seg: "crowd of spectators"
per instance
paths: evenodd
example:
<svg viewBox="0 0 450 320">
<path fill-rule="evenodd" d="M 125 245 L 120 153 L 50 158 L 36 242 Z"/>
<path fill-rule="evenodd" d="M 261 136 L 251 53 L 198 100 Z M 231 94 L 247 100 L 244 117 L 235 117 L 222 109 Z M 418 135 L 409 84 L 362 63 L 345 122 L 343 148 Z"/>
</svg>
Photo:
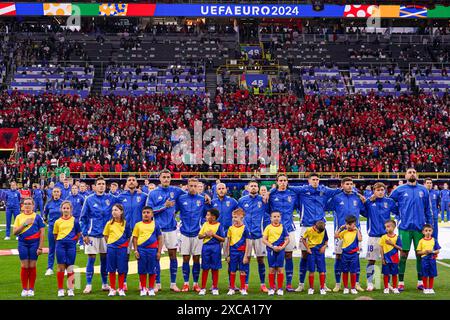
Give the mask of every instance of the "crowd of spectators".
<svg viewBox="0 0 450 320">
<path fill-rule="evenodd" d="M 20 128 L 16 159 L 6 164 L 11 176 L 19 172 L 30 178 L 34 169 L 43 165 L 67 164 L 72 172 L 138 172 L 157 171 L 166 167 L 173 171 L 205 171 L 226 172 L 241 171 L 252 172 L 265 168 L 265 164 L 251 165 L 223 164 L 176 165 L 171 161 L 172 133 L 177 128 L 193 128 L 195 120 L 203 120 L 203 130 L 213 127 L 224 128 L 278 128 L 280 132 L 280 171 L 296 172 L 311 171 L 399 172 L 413 165 L 418 171 L 435 172 L 450 172 L 450 151 L 449 107 L 447 95 L 442 98 L 427 96 L 378 97 L 372 94 L 367 96 L 356 95 L 340 97 L 306 96 L 302 103 L 295 95 L 258 96 L 225 85 L 212 102 L 208 96 L 154 95 L 135 98 L 129 97 L 92 97 L 82 100 L 74 96 L 59 96 L 46 94 L 39 96 L 30 96 L 16 93 L 11 96 L 5 93 L 0 98 L 2 109 L 0 113 L 2 126 Z"/>
</svg>

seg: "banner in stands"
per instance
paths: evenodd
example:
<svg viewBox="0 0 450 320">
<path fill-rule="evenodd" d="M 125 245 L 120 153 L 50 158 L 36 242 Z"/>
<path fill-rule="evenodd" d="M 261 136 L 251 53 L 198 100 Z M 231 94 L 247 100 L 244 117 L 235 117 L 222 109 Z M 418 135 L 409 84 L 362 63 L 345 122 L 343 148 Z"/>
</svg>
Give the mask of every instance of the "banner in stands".
<svg viewBox="0 0 450 320">
<path fill-rule="evenodd" d="M 267 74 L 253 74 L 243 73 L 241 76 L 240 82 L 243 87 L 248 89 L 248 88 L 257 86 L 258 87 L 264 89 L 269 86 L 269 79 Z"/>
<path fill-rule="evenodd" d="M 324 9 L 320 11 L 314 11 L 312 5 L 306 4 L 301 5 L 289 4 L 162 4 L 134 3 L 39 3 L 5 2 L 0 4 L 0 15 L 15 16 L 47 16 L 51 15 L 64 16 L 76 15 L 85 16 L 150 16 L 171 17 L 175 16 L 182 17 L 237 17 L 306 18 L 310 17 L 333 18 L 345 17 L 350 18 L 367 18 L 371 17 L 392 18 L 450 18 L 450 7 L 437 5 L 431 10 L 423 6 L 405 5 L 324 5 Z"/>
<path fill-rule="evenodd" d="M 256 56 L 262 57 L 262 50 L 261 46 L 241 46 L 241 52 L 245 52 L 249 58 L 253 58 Z"/>
<path fill-rule="evenodd" d="M 18 128 L 0 128 L 0 151 L 10 151 L 14 150 L 17 139 L 18 138 L 19 130 Z"/>
</svg>

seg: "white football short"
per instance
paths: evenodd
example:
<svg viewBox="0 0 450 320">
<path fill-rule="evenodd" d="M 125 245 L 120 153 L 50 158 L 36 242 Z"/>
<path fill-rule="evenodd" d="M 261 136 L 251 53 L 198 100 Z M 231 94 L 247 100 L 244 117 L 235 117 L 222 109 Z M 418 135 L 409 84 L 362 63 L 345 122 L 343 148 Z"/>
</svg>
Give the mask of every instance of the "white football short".
<svg viewBox="0 0 450 320">
<path fill-rule="evenodd" d="M 181 235 L 180 255 L 187 255 L 192 256 L 201 255 L 202 250 L 203 240 L 199 239 L 197 238 L 199 237 L 188 237 L 182 234 Z"/>
<path fill-rule="evenodd" d="M 267 256 L 266 245 L 263 243 L 262 238 L 258 238 L 260 239 L 250 239 L 250 246 L 249 255 L 252 256 L 253 251 L 257 257 Z"/>
<path fill-rule="evenodd" d="M 162 232 L 164 244 L 167 249 L 176 249 L 177 247 L 178 240 L 177 237 L 177 231 L 175 230 L 167 232 Z"/>
<path fill-rule="evenodd" d="M 97 254 L 106 253 L 107 251 L 107 245 L 106 241 L 103 237 L 99 238 L 93 237 L 89 237 L 89 244 L 85 244 L 85 254 Z"/>
<path fill-rule="evenodd" d="M 299 248 L 301 251 L 305 251 L 307 250 L 301 239 L 308 228 L 309 227 L 302 226 L 300 229 L 300 233 Z"/>
<path fill-rule="evenodd" d="M 293 252 L 295 250 L 296 246 L 296 242 L 295 231 L 291 231 L 290 233 L 289 231 L 289 240 L 290 240 L 288 244 L 285 249 L 286 252 Z"/>
<path fill-rule="evenodd" d="M 368 239 L 368 243 L 366 259 L 368 260 L 372 260 L 376 261 L 381 259 L 381 247 L 379 244 L 380 237 L 369 237 Z"/>
</svg>

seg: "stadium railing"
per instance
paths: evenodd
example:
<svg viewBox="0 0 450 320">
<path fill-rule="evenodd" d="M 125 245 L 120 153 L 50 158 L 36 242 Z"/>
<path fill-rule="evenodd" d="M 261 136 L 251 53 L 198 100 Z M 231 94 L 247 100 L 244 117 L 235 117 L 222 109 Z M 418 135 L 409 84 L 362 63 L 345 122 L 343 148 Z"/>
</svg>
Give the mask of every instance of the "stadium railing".
<svg viewBox="0 0 450 320">
<path fill-rule="evenodd" d="M 268 172 L 174 172 L 173 177 L 177 179 L 184 179 L 192 177 L 207 179 L 249 179 L 253 178 L 262 179 L 269 179 L 276 178 L 278 173 Z M 374 179 L 393 180 L 404 179 L 405 173 L 403 172 L 316 172 L 323 179 L 340 179 L 346 177 L 351 177 L 355 179 Z M 126 179 L 128 176 L 133 175 L 140 179 L 151 178 L 156 178 L 159 176 L 159 172 L 71 172 L 69 177 L 82 179 L 89 178 L 95 178 L 101 176 L 113 179 Z M 450 179 L 450 172 L 418 172 L 419 179 L 429 177 L 433 179 Z M 311 172 L 282 172 L 290 178 L 295 179 L 306 179 Z"/>
</svg>

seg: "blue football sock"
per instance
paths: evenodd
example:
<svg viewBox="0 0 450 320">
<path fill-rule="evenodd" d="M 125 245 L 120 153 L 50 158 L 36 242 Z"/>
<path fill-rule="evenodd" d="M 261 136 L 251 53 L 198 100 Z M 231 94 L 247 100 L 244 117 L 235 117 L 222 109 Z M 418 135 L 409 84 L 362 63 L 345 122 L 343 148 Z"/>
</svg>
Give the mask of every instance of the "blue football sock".
<svg viewBox="0 0 450 320">
<path fill-rule="evenodd" d="M 100 257 L 101 261 L 101 272 L 102 284 L 107 284 L 108 282 L 107 277 L 108 279 L 107 266 L 107 259 L 106 255 Z"/>
<path fill-rule="evenodd" d="M 192 273 L 193 273 L 193 279 L 194 283 L 198 283 L 199 278 L 200 274 L 200 263 L 195 263 L 194 261 Z"/>
<path fill-rule="evenodd" d="M 303 256 L 300 261 L 300 265 L 299 280 L 300 284 L 304 284 L 306 276 L 307 270 L 307 258 L 303 258 Z"/>
<path fill-rule="evenodd" d="M 247 270 L 248 269 L 246 273 L 246 284 L 248 285 L 249 280 L 250 268 L 250 264 L 249 262 L 248 266 Z"/>
<path fill-rule="evenodd" d="M 373 283 L 373 279 L 375 272 L 375 265 L 372 265 L 368 264 L 366 268 L 367 280 L 368 283 Z"/>
<path fill-rule="evenodd" d="M 293 266 L 293 259 L 291 258 L 286 258 L 285 266 L 286 276 L 286 283 L 287 285 L 291 285 L 293 276 L 293 271 L 294 267 Z"/>
<path fill-rule="evenodd" d="M 341 275 L 342 271 L 341 266 L 342 266 L 341 259 L 335 259 L 334 269 L 335 273 L 335 278 L 336 284 L 340 284 L 341 280 Z"/>
<path fill-rule="evenodd" d="M 360 277 L 360 271 L 358 271 L 356 275 L 356 283 L 359 283 Z"/>
<path fill-rule="evenodd" d="M 183 262 L 182 267 L 182 271 L 185 284 L 189 282 L 190 271 L 190 267 L 189 262 Z"/>
<path fill-rule="evenodd" d="M 177 272 L 178 266 L 178 262 L 176 258 L 174 259 L 170 259 L 170 273 L 171 283 L 176 283 Z"/>
<path fill-rule="evenodd" d="M 92 280 L 94 272 L 94 266 L 96 258 L 94 257 L 88 257 L 88 259 L 86 269 L 86 281 L 88 285 L 90 285 L 92 284 Z"/>
<path fill-rule="evenodd" d="M 260 279 L 260 283 L 263 284 L 265 284 L 265 265 L 264 263 L 260 263 L 259 265 L 258 263 L 258 270 Z"/>
<path fill-rule="evenodd" d="M 160 261 L 157 261 L 156 266 L 156 283 L 160 284 Z"/>
</svg>

